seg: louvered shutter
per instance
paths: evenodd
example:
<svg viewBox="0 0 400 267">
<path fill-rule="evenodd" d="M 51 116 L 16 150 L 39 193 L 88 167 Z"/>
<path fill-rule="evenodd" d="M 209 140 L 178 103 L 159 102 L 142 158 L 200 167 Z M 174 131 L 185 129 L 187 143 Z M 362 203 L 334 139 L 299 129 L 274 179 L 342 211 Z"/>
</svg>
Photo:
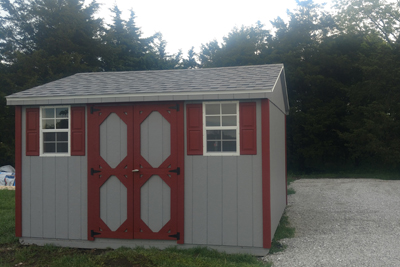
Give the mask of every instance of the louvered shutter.
<svg viewBox="0 0 400 267">
<path fill-rule="evenodd" d="M 240 122 L 240 155 L 257 155 L 257 144 L 256 121 L 256 102 L 243 102 L 239 104 Z"/>
<path fill-rule="evenodd" d="M 71 107 L 71 156 L 84 156 L 85 154 L 85 107 Z"/>
<path fill-rule="evenodd" d="M 202 110 L 202 104 L 187 104 L 186 107 L 187 142 L 187 155 L 203 155 L 203 133 Z"/>
<path fill-rule="evenodd" d="M 39 108 L 27 108 L 26 111 L 26 156 L 39 156 L 40 151 L 39 138 Z"/>
</svg>

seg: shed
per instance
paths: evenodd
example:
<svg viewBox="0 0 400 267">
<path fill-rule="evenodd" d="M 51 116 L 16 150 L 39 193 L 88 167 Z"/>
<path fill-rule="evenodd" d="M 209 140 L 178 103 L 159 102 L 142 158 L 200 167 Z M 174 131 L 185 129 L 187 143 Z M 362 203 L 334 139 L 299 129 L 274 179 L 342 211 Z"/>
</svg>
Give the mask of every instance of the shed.
<svg viewBox="0 0 400 267">
<path fill-rule="evenodd" d="M 15 105 L 16 149 L 16 234 L 22 244 L 51 244 L 81 248 L 132 247 L 139 246 L 164 248 L 170 246 L 181 248 L 205 246 L 228 252 L 243 252 L 259 255 L 266 255 L 287 202 L 286 181 L 286 118 L 289 108 L 283 64 L 249 66 L 198 69 L 114 72 L 80 73 L 20 92 L 7 97 L 7 105 Z"/>
</svg>

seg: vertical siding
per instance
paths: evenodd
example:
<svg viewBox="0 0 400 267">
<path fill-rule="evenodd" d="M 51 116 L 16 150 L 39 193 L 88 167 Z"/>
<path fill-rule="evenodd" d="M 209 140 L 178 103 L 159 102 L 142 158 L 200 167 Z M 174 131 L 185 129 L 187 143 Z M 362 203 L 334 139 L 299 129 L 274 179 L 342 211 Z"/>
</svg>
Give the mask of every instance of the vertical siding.
<svg viewBox="0 0 400 267">
<path fill-rule="evenodd" d="M 208 201 L 209 201 L 207 192 L 208 186 L 207 167 L 208 169 L 208 158 L 201 156 L 193 156 L 189 158 L 192 160 L 192 173 L 188 174 L 185 167 L 185 179 L 191 177 L 192 179 L 192 188 L 187 188 L 185 184 L 185 201 L 188 199 L 192 199 L 192 221 L 190 221 L 193 237 L 192 244 L 207 244 L 208 230 Z M 185 227 L 186 230 L 186 224 Z"/>
<path fill-rule="evenodd" d="M 271 177 L 270 184 L 271 182 L 271 239 L 275 231 L 286 206 L 286 196 L 285 163 L 285 116 L 276 106 L 271 103 L 270 106 L 270 141 Z"/>
<path fill-rule="evenodd" d="M 43 182 L 45 189 L 43 192 L 43 224 L 44 228 L 43 235 L 46 238 L 50 238 L 56 236 L 56 201 L 54 201 L 56 198 L 56 170 L 55 165 L 56 167 L 56 162 L 55 158 L 43 158 L 43 164 L 48 170 L 43 173 Z"/>
<path fill-rule="evenodd" d="M 238 242 L 238 199 L 237 201 L 238 187 L 237 175 L 236 158 L 234 157 L 222 157 L 222 168 L 224 171 L 222 175 L 222 234 L 223 240 L 222 245 L 228 245 L 235 246 Z"/>
<path fill-rule="evenodd" d="M 185 244 L 199 244 L 258 247 L 262 247 L 262 197 L 261 186 L 262 182 L 261 171 L 261 110 L 260 101 L 256 101 L 257 105 L 257 135 L 258 155 L 226 156 L 204 156 L 200 155 L 188 156 L 185 148 Z"/>
<path fill-rule="evenodd" d="M 207 178 L 207 196 L 208 200 L 207 205 L 208 218 L 207 223 L 207 244 L 214 245 L 218 245 L 222 244 L 222 179 L 222 157 L 218 157 L 213 160 L 207 162 L 207 167 L 204 173 Z"/>
<path fill-rule="evenodd" d="M 22 125 L 22 231 L 22 237 L 50 238 L 71 239 L 87 239 L 87 161 L 86 156 L 57 157 L 48 157 L 26 156 L 25 151 L 26 147 L 25 134 L 25 122 L 26 118 L 25 113 L 26 108 L 23 108 Z"/>
</svg>

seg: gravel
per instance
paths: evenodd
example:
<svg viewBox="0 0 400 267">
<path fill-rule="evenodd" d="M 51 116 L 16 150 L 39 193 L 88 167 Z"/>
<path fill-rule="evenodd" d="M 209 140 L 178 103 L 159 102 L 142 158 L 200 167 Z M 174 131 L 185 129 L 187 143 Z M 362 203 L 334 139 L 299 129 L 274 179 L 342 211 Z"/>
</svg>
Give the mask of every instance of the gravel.
<svg viewBox="0 0 400 267">
<path fill-rule="evenodd" d="M 387 181 L 371 179 L 303 179 L 292 182 L 291 187 L 297 192 L 288 197 L 288 206 L 286 210 L 290 223 L 296 230 L 295 238 L 280 240 L 288 246 L 284 251 L 272 255 L 268 255 L 263 259 L 273 262 L 273 266 L 279 267 L 291 266 L 360 266 L 364 267 L 373 266 L 400 266 L 400 181 Z"/>
</svg>

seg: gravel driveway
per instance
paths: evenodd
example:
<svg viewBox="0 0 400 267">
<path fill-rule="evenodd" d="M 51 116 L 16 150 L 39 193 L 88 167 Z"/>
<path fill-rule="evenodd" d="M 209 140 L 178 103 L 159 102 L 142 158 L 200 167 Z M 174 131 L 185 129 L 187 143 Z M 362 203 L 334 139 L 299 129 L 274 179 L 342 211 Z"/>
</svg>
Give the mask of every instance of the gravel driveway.
<svg viewBox="0 0 400 267">
<path fill-rule="evenodd" d="M 371 179 L 300 179 L 291 184 L 297 193 L 289 196 L 288 201 L 287 213 L 291 225 L 295 227 L 296 233 L 294 238 L 281 240 L 288 248 L 282 252 L 266 256 L 267 260 L 272 261 L 276 267 L 283 266 L 360 266 L 364 267 L 371 266 L 400 266 L 400 181 L 387 181 Z"/>
</svg>

